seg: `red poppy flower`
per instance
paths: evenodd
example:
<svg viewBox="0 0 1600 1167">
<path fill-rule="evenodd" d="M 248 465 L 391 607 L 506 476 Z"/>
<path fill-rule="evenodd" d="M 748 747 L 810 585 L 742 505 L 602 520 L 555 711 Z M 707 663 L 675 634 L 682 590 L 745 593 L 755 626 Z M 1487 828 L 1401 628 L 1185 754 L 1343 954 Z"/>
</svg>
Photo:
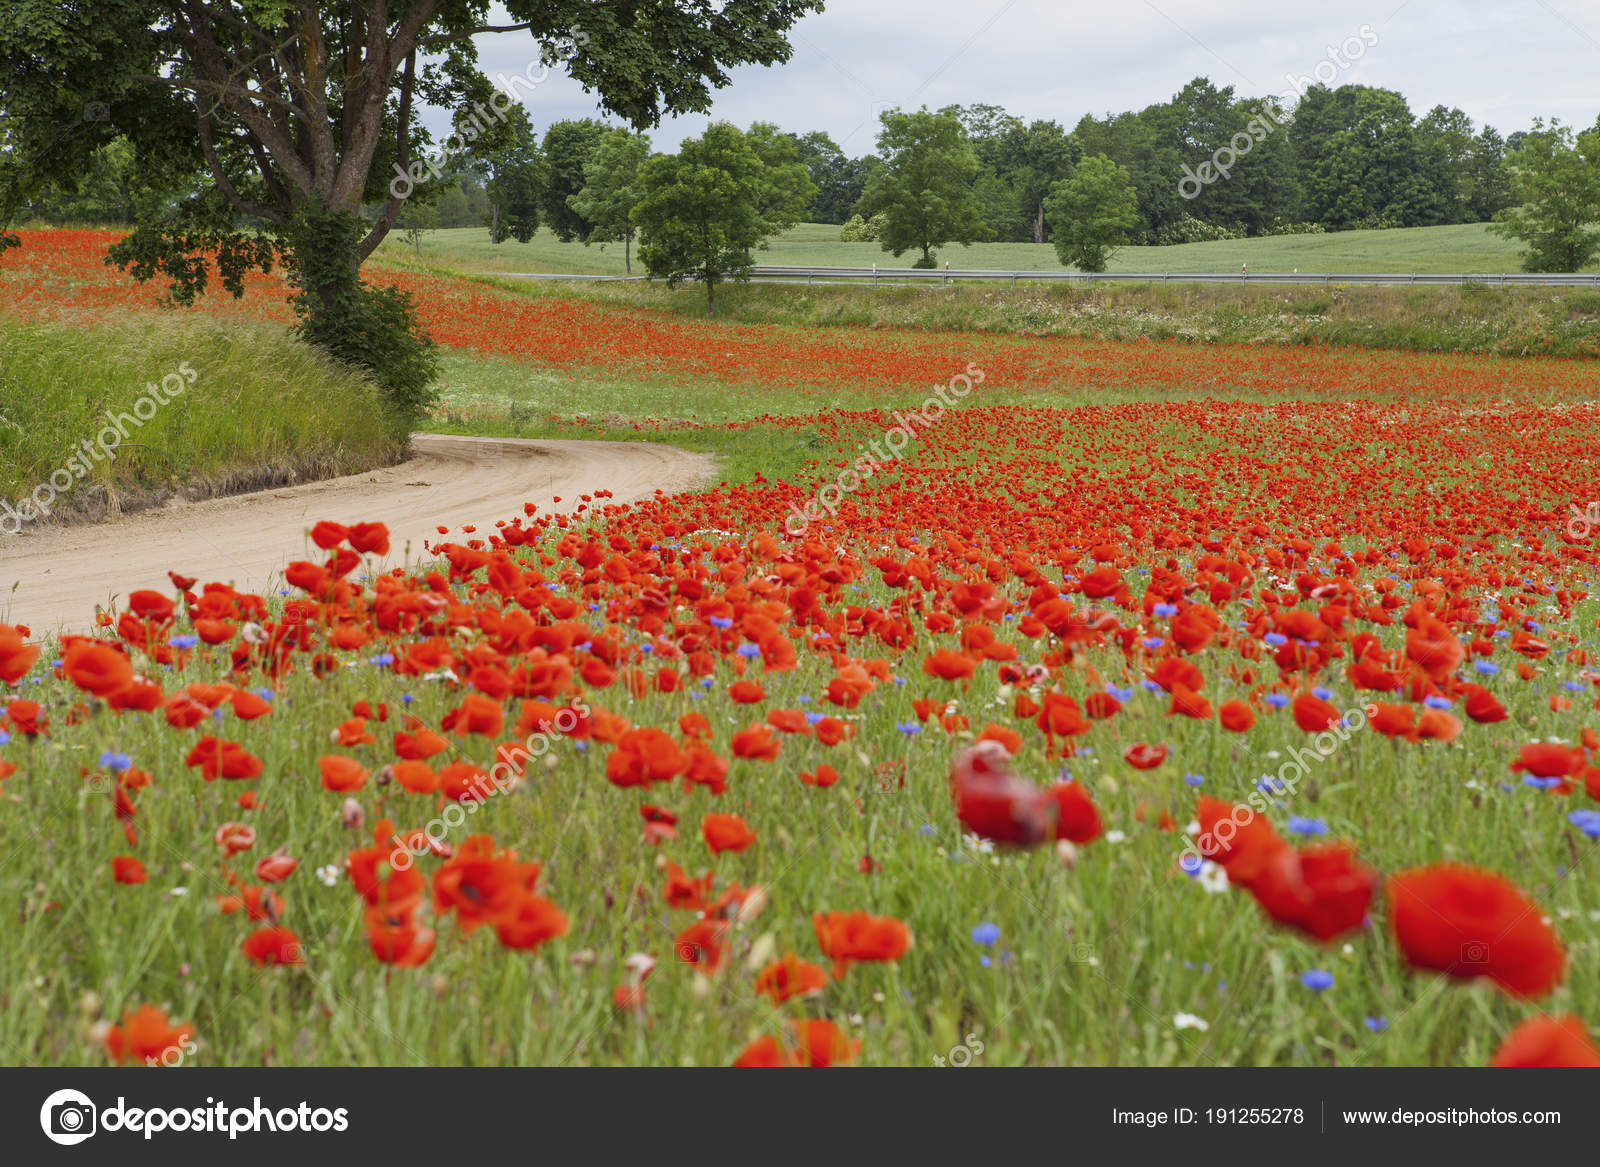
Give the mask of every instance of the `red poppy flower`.
<svg viewBox="0 0 1600 1167">
<path fill-rule="evenodd" d="M 1123 757 L 1128 764 L 1139 770 L 1150 770 L 1162 764 L 1170 754 L 1166 745 L 1155 745 L 1139 742 L 1129 746 L 1124 752 Z"/>
<path fill-rule="evenodd" d="M 1493 1067 L 1600 1067 L 1600 1053 L 1580 1018 L 1571 1014 L 1562 1016 L 1538 1016 L 1527 1019 L 1508 1034 L 1489 1063 Z"/>
<path fill-rule="evenodd" d="M 301 965 L 305 963 L 298 936 L 292 930 L 279 926 L 268 926 L 252 932 L 241 945 L 241 950 L 253 962 L 259 965 Z"/>
<path fill-rule="evenodd" d="M 757 994 L 770 997 L 777 1005 L 792 998 L 814 995 L 823 991 L 828 979 L 826 972 L 821 966 L 800 960 L 792 951 L 781 959 L 770 964 L 757 976 L 754 987 Z"/>
<path fill-rule="evenodd" d="M 41 650 L 39 646 L 26 644 L 23 638 L 12 625 L 0 624 L 0 680 L 8 684 L 16 684 L 32 667 L 39 657 Z"/>
<path fill-rule="evenodd" d="M 834 978 L 842 977 L 852 963 L 870 961 L 884 962 L 900 960 L 912 946 L 912 933 L 903 921 L 890 917 L 877 917 L 863 911 L 850 912 L 818 913 L 813 914 L 813 925 L 821 951 L 834 962 Z"/>
<path fill-rule="evenodd" d="M 849 1038 L 833 1022 L 823 1019 L 810 1019 L 803 1021 L 788 1021 L 784 1041 L 768 1036 L 756 1039 L 734 1060 L 733 1066 L 744 1068 L 824 1068 L 848 1063 L 860 1053 L 860 1042 Z"/>
<path fill-rule="evenodd" d="M 725 851 L 742 852 L 754 842 L 756 835 L 740 817 L 728 814 L 707 814 L 702 823 L 702 835 L 714 856 Z"/>
<path fill-rule="evenodd" d="M 119 1024 L 111 1026 L 106 1032 L 105 1047 L 111 1058 L 119 1062 L 141 1063 L 148 1065 L 173 1064 L 192 1049 L 194 1031 L 191 1024 L 172 1022 L 158 1006 L 146 1004 L 123 1013 Z"/>
<path fill-rule="evenodd" d="M 116 883 L 137 884 L 145 882 L 147 878 L 147 874 L 143 864 L 135 857 L 119 856 L 112 859 L 113 876 Z"/>
<path fill-rule="evenodd" d="M 336 792 L 347 792 L 361 789 L 366 784 L 367 772 L 355 759 L 340 755 L 323 755 L 318 759 L 322 788 Z"/>
<path fill-rule="evenodd" d="M 125 654 L 104 643 L 80 640 L 65 651 L 62 660 L 62 671 L 75 685 L 97 697 L 106 698 L 128 688 L 133 682 L 132 664 Z"/>
<path fill-rule="evenodd" d="M 1245 702 L 1238 699 L 1230 699 L 1219 708 L 1218 715 L 1222 727 L 1229 732 L 1240 733 L 1248 732 L 1254 725 L 1256 720 L 1254 712 Z"/>
<path fill-rule="evenodd" d="M 1438 865 L 1405 871 L 1389 878 L 1388 888 L 1391 926 L 1406 959 L 1413 967 L 1434 969 L 1456 978 L 1486 977 L 1513 996 L 1529 998 L 1545 995 L 1563 980 L 1566 952 L 1543 917 L 1543 910 L 1501 875 L 1459 865 Z"/>
</svg>

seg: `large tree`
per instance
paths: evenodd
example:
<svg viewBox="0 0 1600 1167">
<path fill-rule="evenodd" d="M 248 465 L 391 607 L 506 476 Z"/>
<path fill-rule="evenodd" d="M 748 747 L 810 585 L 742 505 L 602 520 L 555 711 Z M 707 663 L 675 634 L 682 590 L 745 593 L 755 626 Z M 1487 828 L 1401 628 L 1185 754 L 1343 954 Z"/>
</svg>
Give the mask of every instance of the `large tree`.
<svg viewBox="0 0 1600 1167">
<path fill-rule="evenodd" d="M 608 111 L 638 126 L 655 125 L 663 115 L 705 110 L 734 65 L 783 62 L 791 52 L 784 34 L 821 0 L 724 0 L 715 7 L 692 0 L 339 0 L 8 0 L 0 9 L 0 225 L 9 223 L 34 195 L 55 183 L 71 187 L 99 148 L 122 134 L 133 146 L 141 185 L 165 196 L 112 253 L 138 279 L 166 276 L 180 302 L 203 292 L 212 260 L 226 289 L 240 295 L 245 273 L 282 261 L 294 282 L 305 335 L 374 372 L 401 406 L 413 409 L 425 399 L 432 368 L 403 296 L 365 285 L 359 268 L 395 223 L 405 199 L 431 174 L 419 164 L 429 141 L 416 116 L 423 104 L 453 109 L 459 125 L 489 129 L 501 114 L 558 63 Z M 526 73 L 492 83 L 478 66 L 475 38 L 488 33 L 523 34 L 534 57 Z M 359 211 L 373 202 L 382 206 L 369 225 Z"/>
<path fill-rule="evenodd" d="M 1589 264 L 1600 250 L 1600 127 L 1574 135 L 1569 127 L 1554 119 L 1548 126 L 1537 118 L 1518 150 L 1507 159 L 1512 195 L 1518 205 L 1499 212 L 1491 229 L 1496 234 L 1525 243 L 1524 269 L 1535 272 L 1577 272 Z"/>
<path fill-rule="evenodd" d="M 885 213 L 885 224 L 880 236 L 882 248 L 898 257 L 911 248 L 922 251 L 913 267 L 935 267 L 934 248 L 953 241 L 966 244 L 993 236 L 983 215 L 983 205 L 973 188 L 981 167 L 955 106 L 934 112 L 889 110 L 880 115 L 881 129 L 876 141 L 884 164 L 870 176 L 861 205 L 866 214 Z"/>
<path fill-rule="evenodd" d="M 630 214 L 639 200 L 638 171 L 649 155 L 650 138 L 619 128 L 608 131 L 602 138 L 585 164 L 583 189 L 568 199 L 572 209 L 592 226 L 584 240 L 585 244 L 619 241 L 624 243 L 625 271 L 631 275 L 631 244 L 636 229 Z"/>
<path fill-rule="evenodd" d="M 542 150 L 546 168 L 543 206 L 546 222 L 561 243 L 586 238 L 595 225 L 572 207 L 570 200 L 585 185 L 585 166 L 609 127 L 595 118 L 555 121 L 547 129 L 543 139 Z"/>
<path fill-rule="evenodd" d="M 666 277 L 670 287 L 690 278 L 701 281 L 707 289 L 709 315 L 715 315 L 715 285 L 747 277 L 753 251 L 763 245 L 766 238 L 792 222 L 792 204 L 772 203 L 774 190 L 790 190 L 802 207 L 814 191 L 800 162 L 778 156 L 769 166 L 744 132 L 726 122 L 711 124 L 701 137 L 683 141 L 678 155 L 655 155 L 641 167 L 638 182 L 641 198 L 632 215 L 641 232 L 640 256 L 652 276 Z M 773 166 L 798 172 L 772 174 Z"/>
<path fill-rule="evenodd" d="M 1127 242 L 1139 222 L 1137 198 L 1128 172 L 1102 154 L 1079 161 L 1072 177 L 1055 185 L 1046 201 L 1046 213 L 1054 225 L 1052 239 L 1061 261 L 1085 272 L 1104 272 L 1110 253 Z"/>
</svg>

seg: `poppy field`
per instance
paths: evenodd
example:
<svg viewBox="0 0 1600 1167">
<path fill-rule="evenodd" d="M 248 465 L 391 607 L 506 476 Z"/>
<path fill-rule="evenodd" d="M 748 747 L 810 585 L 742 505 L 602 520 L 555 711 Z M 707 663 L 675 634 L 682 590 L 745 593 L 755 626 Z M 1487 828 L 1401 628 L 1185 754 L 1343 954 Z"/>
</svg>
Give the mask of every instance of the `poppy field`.
<svg viewBox="0 0 1600 1167">
<path fill-rule="evenodd" d="M 601 483 L 553 515 L 530 506 L 488 529 L 439 529 L 430 563 L 374 575 L 389 534 L 360 515 L 322 515 L 280 589 L 256 596 L 210 581 L 202 546 L 173 564 L 170 591 L 134 591 L 87 636 L 44 638 L 14 609 L 0 629 L 0 1053 L 9 1063 L 203 1065 L 1596 1065 L 1600 999 L 1600 606 L 1593 601 L 1600 521 L 1595 372 L 1589 361 L 710 323 L 590 298 L 523 295 L 464 280 L 387 272 L 417 298 L 466 401 L 449 424 L 542 436 L 605 431 L 739 453 L 749 470 L 700 491 L 614 506 Z M 100 266 L 103 232 L 37 232 L 0 274 L 21 318 L 151 312 L 158 294 Z M 262 277 L 242 302 L 207 299 L 201 310 L 283 322 L 281 286 Z M 478 361 L 496 390 L 469 394 Z"/>
</svg>

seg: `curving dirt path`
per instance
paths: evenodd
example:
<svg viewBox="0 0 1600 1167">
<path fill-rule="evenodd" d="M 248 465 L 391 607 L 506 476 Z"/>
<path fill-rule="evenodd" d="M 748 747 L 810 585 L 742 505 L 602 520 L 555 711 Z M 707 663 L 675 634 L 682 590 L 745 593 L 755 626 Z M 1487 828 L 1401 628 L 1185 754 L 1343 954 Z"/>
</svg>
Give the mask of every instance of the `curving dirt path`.
<svg viewBox="0 0 1600 1167">
<path fill-rule="evenodd" d="M 713 476 L 712 457 L 652 443 L 503 439 L 420 434 L 414 437 L 414 456 L 402 464 L 352 476 L 197 502 L 179 502 L 107 522 L 0 536 L 0 621 L 27 624 L 36 636 L 57 631 L 89 632 L 97 609 L 142 587 L 171 592 L 168 569 L 257 593 L 282 585 L 278 576 L 288 562 L 318 553 L 305 534 L 316 521 L 383 521 L 392 533 L 387 568 L 425 557 L 423 541 L 439 539 L 436 527 L 477 524 L 480 536 L 492 532 L 494 521 L 522 515 L 524 502 L 535 502 L 543 515 L 575 508 L 579 494 L 605 488 L 617 504 L 699 486 Z"/>
</svg>

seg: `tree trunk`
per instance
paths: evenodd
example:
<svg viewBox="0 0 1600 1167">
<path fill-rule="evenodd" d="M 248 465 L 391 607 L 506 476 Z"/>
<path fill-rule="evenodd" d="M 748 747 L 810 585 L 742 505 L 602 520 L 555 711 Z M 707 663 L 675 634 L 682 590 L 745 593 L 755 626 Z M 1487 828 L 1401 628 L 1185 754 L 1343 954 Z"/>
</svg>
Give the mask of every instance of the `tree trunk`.
<svg viewBox="0 0 1600 1167">
<path fill-rule="evenodd" d="M 632 231 L 631 229 L 624 232 L 625 254 L 625 273 L 631 276 L 631 260 L 630 256 Z"/>
<path fill-rule="evenodd" d="M 1041 200 L 1037 210 L 1033 225 L 1033 240 L 1035 244 L 1042 244 L 1044 241 L 1043 231 L 1044 219 L 1044 207 Z"/>
<path fill-rule="evenodd" d="M 706 283 L 708 294 L 708 315 L 714 317 L 715 313 L 714 286 L 714 281 L 707 278 Z"/>
<path fill-rule="evenodd" d="M 493 245 L 497 245 L 501 242 L 500 225 L 500 207 L 498 202 L 492 204 L 492 212 L 491 241 Z"/>
</svg>

